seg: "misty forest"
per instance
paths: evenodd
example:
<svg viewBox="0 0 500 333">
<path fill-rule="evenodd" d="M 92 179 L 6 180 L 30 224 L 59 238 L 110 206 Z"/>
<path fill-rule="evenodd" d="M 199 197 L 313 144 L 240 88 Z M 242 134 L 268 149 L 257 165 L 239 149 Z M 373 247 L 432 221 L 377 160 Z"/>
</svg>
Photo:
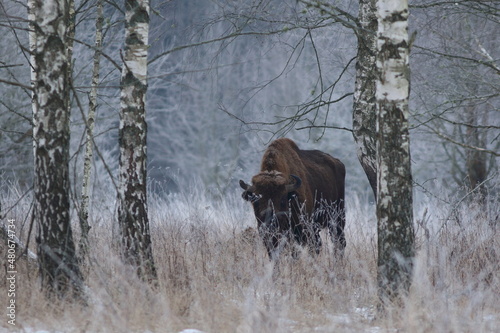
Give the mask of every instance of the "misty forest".
<svg viewBox="0 0 500 333">
<path fill-rule="evenodd" d="M 496 0 L 164 0 L 2 0 L 0 4 L 0 178 L 1 331 L 16 332 L 392 332 L 497 332 L 500 326 L 500 3 Z M 321 209 L 309 214 L 299 188 L 312 185 L 292 173 L 283 212 L 269 200 L 265 219 L 258 216 L 259 193 L 252 177 L 264 171 L 262 159 L 271 143 L 280 138 L 292 139 L 302 150 L 318 150 L 334 157 L 345 165 L 345 199 L 337 199 L 346 225 L 332 224 L 343 236 L 340 249 L 330 226 L 320 231 L 316 225 Z M 283 217 L 289 231 L 279 229 L 288 244 L 270 251 L 263 229 Z M 295 218 L 316 236 L 317 252 L 294 236 Z M 338 186 L 344 180 L 323 180 Z"/>
</svg>

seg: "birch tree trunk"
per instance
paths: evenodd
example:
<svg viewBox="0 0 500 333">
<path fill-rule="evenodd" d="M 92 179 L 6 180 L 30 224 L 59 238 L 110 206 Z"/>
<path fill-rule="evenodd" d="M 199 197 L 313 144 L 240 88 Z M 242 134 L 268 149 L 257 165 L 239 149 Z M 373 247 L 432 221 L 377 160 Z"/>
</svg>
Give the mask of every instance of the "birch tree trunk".
<svg viewBox="0 0 500 333">
<path fill-rule="evenodd" d="M 378 0 L 377 6 L 378 20 L 377 64 L 378 78 L 376 87 L 377 109 L 377 207 L 378 229 L 378 276 L 379 294 L 382 304 L 407 291 L 411 282 L 414 253 L 414 240 L 412 202 L 412 184 L 409 133 L 409 111 L 408 104 L 410 84 L 409 70 L 408 7 L 408 0 Z"/>
<path fill-rule="evenodd" d="M 90 225 L 88 221 L 89 209 L 89 199 L 90 183 L 91 169 L 93 158 L 93 146 L 94 142 L 93 137 L 95 114 L 97 106 L 97 89 L 99 82 L 100 58 L 102 50 L 103 5 L 102 0 L 98 0 L 96 12 L 96 24 L 95 47 L 93 62 L 93 67 L 92 82 L 89 97 L 89 109 L 88 116 L 86 120 L 86 146 L 84 162 L 80 212 L 79 216 L 81 235 L 79 244 L 80 252 L 80 259 L 86 257 L 88 246 L 88 236 L 90 229 Z"/>
<path fill-rule="evenodd" d="M 37 226 L 37 235 L 36 239 L 41 282 L 48 295 L 66 296 L 70 290 L 77 293 L 81 290 L 82 278 L 76 256 L 70 221 L 69 176 L 69 143 L 70 135 L 68 106 L 69 102 L 68 69 L 70 61 L 68 57 L 67 39 L 69 15 L 68 1 L 63 0 L 29 0 L 30 27 L 34 29 L 30 36 L 30 43 L 32 55 L 32 76 L 34 92 L 33 100 L 34 120 L 34 154 L 35 159 L 34 194 L 35 198 L 34 215 Z"/>
<path fill-rule="evenodd" d="M 156 272 L 153 259 L 147 207 L 146 179 L 146 141 L 147 129 L 145 115 L 145 97 L 147 89 L 147 58 L 149 23 L 149 0 L 126 0 L 126 31 L 121 84 L 121 105 L 119 135 L 120 156 L 119 165 L 119 178 L 118 209 L 119 227 L 122 245 L 122 255 L 125 263 L 135 266 L 139 276 L 149 281 L 156 281 Z"/>
<path fill-rule="evenodd" d="M 358 45 L 358 49 L 356 67 L 356 76 L 353 107 L 353 134 L 358 152 L 358 158 L 371 186 L 374 195 L 376 200 L 377 194 L 376 139 L 376 100 L 375 96 L 376 80 L 377 29 L 376 0 L 359 0 L 358 23 L 359 29 L 357 33 Z"/>
</svg>

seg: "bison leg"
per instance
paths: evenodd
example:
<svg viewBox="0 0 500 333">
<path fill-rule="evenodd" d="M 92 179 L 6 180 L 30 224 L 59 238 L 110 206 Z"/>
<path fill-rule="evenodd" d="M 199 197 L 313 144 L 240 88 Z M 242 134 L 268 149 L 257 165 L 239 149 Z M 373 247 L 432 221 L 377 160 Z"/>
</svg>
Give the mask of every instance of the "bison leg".
<svg viewBox="0 0 500 333">
<path fill-rule="evenodd" d="M 265 246 L 270 259 L 273 261 L 277 260 L 288 242 L 288 236 L 278 230 L 273 230 L 263 224 L 259 228 L 259 233 L 262 239 Z"/>
<path fill-rule="evenodd" d="M 305 246 L 307 245 L 310 253 L 318 255 L 321 249 L 322 245 L 320 234 L 320 230 L 316 223 L 312 222 L 307 222 L 294 228 L 294 235 L 296 240 L 300 245 Z"/>
</svg>

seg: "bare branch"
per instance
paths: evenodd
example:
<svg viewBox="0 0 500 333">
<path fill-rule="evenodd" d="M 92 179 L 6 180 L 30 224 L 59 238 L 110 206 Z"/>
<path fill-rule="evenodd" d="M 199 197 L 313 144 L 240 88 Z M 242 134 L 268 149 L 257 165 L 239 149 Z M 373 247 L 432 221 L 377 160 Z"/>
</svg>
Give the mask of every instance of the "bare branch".
<svg viewBox="0 0 500 333">
<path fill-rule="evenodd" d="M 457 122 L 446 118 L 441 116 L 442 115 L 436 115 L 436 118 L 444 121 L 454 125 L 465 126 L 470 128 L 485 129 L 500 129 L 500 126 L 490 125 L 475 125 L 467 123 L 461 122 Z"/>
<path fill-rule="evenodd" d="M 421 46 L 415 45 L 414 46 L 415 48 L 448 58 L 457 59 L 463 60 L 475 63 L 481 65 L 486 66 L 492 69 L 498 74 L 500 75 L 500 69 L 494 62 L 494 61 L 488 59 L 488 61 L 481 60 L 468 57 L 457 55 L 448 54 L 427 48 Z"/>
<path fill-rule="evenodd" d="M 16 67 L 20 67 L 24 65 L 22 64 L 9 64 L 9 65 L 4 63 L 3 61 L 0 61 L 1 64 L 0 69 L 7 68 Z"/>
<path fill-rule="evenodd" d="M 457 141 L 443 134 L 439 131 L 435 129 L 428 125 L 424 125 L 433 131 L 436 135 L 445 140 L 462 147 L 464 148 L 476 150 L 477 151 L 486 153 L 491 154 L 495 156 L 500 156 L 500 153 L 495 151 L 463 143 Z"/>
<path fill-rule="evenodd" d="M 243 32 L 239 31 L 217 38 L 203 41 L 195 43 L 178 46 L 166 51 L 159 54 L 152 58 L 148 63 L 148 65 L 153 63 L 162 57 L 175 52 L 194 47 L 210 44 L 223 41 L 229 39 L 245 36 L 267 36 L 287 32 L 291 30 L 297 29 L 302 27 L 293 27 L 295 28 L 286 27 L 286 28 L 274 30 L 263 32 Z"/>
<path fill-rule="evenodd" d="M 343 127 L 332 126 L 320 125 L 309 125 L 311 126 L 306 126 L 294 128 L 297 130 L 310 129 L 322 128 L 329 129 L 333 129 L 344 130 L 349 132 L 353 132 L 353 130 L 349 128 Z"/>
<path fill-rule="evenodd" d="M 34 89 L 31 87 L 18 82 L 12 81 L 1 79 L 0 78 L 0 83 L 3 83 L 9 85 L 20 87 L 24 89 L 32 91 Z"/>
<path fill-rule="evenodd" d="M 105 58 L 117 69 L 121 71 L 121 67 L 112 57 L 101 50 L 97 50 L 96 46 L 94 45 L 89 44 L 81 40 L 75 38 L 74 41 L 80 44 L 85 46 L 94 51 L 94 52 L 99 51 L 101 56 L 102 55 Z"/>
<path fill-rule="evenodd" d="M 360 29 L 357 23 L 356 17 L 334 5 L 333 4 L 321 1 L 309 1 L 301 0 L 299 1 L 307 6 L 315 8 L 319 10 L 321 14 L 326 14 L 339 23 L 340 23 L 346 27 L 352 29 L 356 31 Z"/>
<path fill-rule="evenodd" d="M 443 221 L 444 221 L 440 228 L 439 227 L 438 233 L 442 231 L 446 226 L 451 217 L 456 211 L 460 206 L 460 204 L 470 196 L 476 192 L 478 192 L 484 184 L 497 177 L 499 175 L 494 173 L 491 177 L 478 184 L 478 185 L 469 191 L 460 199 L 456 202 L 454 206 L 450 211 L 448 215 Z"/>
</svg>

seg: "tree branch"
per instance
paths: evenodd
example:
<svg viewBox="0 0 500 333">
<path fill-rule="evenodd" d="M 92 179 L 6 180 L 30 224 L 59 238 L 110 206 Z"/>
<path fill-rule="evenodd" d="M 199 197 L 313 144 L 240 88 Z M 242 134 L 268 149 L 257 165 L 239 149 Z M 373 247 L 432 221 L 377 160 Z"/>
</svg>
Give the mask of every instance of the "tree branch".
<svg viewBox="0 0 500 333">
<path fill-rule="evenodd" d="M 481 65 L 486 66 L 492 69 L 498 74 L 500 75 L 500 69 L 492 60 L 488 61 L 485 61 L 477 59 L 462 56 L 456 55 L 448 54 L 423 47 L 416 45 L 414 45 L 415 48 L 448 58 L 457 59 L 468 61 Z"/>
<path fill-rule="evenodd" d="M 355 30 L 353 31 L 357 31 L 360 29 L 358 25 L 358 21 L 356 17 L 347 12 L 332 4 L 321 1 L 312 1 L 298 0 L 304 4 L 308 7 L 312 7 L 318 9 L 321 14 L 327 14 L 339 23 L 340 23 L 346 27 Z"/>
<path fill-rule="evenodd" d="M 9 85 L 20 87 L 27 90 L 31 91 L 34 89 L 31 87 L 18 82 L 12 81 L 1 79 L 0 78 L 0 83 L 3 83 Z"/>
<path fill-rule="evenodd" d="M 459 142 L 443 134 L 437 130 L 428 125 L 424 125 L 433 131 L 436 135 L 445 140 L 462 147 L 465 148 L 474 150 L 485 153 L 491 154 L 495 156 L 500 156 L 500 153 L 499 153 L 495 151 L 467 144 Z"/>
<path fill-rule="evenodd" d="M 266 36 L 275 34 L 282 33 L 301 28 L 302 27 L 295 27 L 291 28 L 287 26 L 286 28 L 274 30 L 263 32 L 244 32 L 238 31 L 221 37 L 199 42 L 195 43 L 178 46 L 166 51 L 159 54 L 152 58 L 148 63 L 148 65 L 153 63 L 162 57 L 175 52 L 194 47 L 220 42 L 225 40 L 243 36 Z"/>
<path fill-rule="evenodd" d="M 306 126 L 295 128 L 296 130 L 311 129 L 319 128 L 332 129 L 344 130 L 349 132 L 353 132 L 353 130 L 349 128 L 343 127 L 332 126 L 324 125 L 309 125 L 311 126 Z"/>
</svg>

